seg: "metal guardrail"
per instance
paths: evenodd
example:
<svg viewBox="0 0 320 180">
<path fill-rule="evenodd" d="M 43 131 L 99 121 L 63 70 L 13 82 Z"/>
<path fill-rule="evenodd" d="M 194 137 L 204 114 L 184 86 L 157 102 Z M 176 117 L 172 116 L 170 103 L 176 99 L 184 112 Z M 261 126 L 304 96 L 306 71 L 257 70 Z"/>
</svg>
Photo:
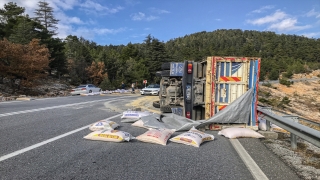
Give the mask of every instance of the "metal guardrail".
<svg viewBox="0 0 320 180">
<path fill-rule="evenodd" d="M 303 121 L 313 125 L 318 126 L 320 127 L 320 123 L 307 119 L 301 117 L 297 115 L 292 115 L 295 116 L 296 116 L 299 121 Z M 281 113 L 281 116 L 293 116 L 289 114 L 279 110 L 272 109 L 273 112 Z"/>
<path fill-rule="evenodd" d="M 269 107 L 262 107 L 258 106 L 257 111 L 263 113 L 264 115 L 264 119 L 266 119 L 267 123 L 267 130 L 270 130 L 270 122 L 290 132 L 291 146 L 294 149 L 298 148 L 297 147 L 297 143 L 296 136 L 297 136 L 313 144 L 318 147 L 320 147 L 320 131 L 313 129 L 298 123 L 298 122 L 290 118 L 280 116 L 271 112 Z"/>
</svg>

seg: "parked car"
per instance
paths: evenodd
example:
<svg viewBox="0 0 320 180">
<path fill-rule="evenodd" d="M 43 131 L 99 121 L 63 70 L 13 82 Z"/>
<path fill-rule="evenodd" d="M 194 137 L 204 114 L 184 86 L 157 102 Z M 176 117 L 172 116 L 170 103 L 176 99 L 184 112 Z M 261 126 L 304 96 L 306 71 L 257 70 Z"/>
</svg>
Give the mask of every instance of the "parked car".
<svg viewBox="0 0 320 180">
<path fill-rule="evenodd" d="M 80 95 L 82 93 L 86 94 L 96 92 L 100 92 L 101 90 L 102 89 L 95 86 L 92 84 L 84 84 L 86 85 L 81 85 L 76 88 L 72 89 L 71 94 L 72 95 Z"/>
<path fill-rule="evenodd" d="M 145 88 L 144 88 L 140 91 L 141 95 L 159 95 L 160 87 L 160 85 L 158 84 L 153 84 L 149 85 Z"/>
</svg>

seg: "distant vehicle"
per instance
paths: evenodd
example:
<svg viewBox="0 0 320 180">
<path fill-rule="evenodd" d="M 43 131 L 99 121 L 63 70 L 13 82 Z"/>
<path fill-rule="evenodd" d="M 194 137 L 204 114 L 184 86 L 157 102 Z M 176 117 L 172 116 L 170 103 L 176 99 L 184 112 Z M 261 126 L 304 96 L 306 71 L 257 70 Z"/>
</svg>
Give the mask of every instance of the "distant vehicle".
<svg viewBox="0 0 320 180">
<path fill-rule="evenodd" d="M 102 89 L 95 86 L 92 84 L 83 84 L 85 85 L 81 85 L 74 89 L 72 89 L 71 94 L 72 95 L 80 95 L 82 93 L 86 94 L 96 92 L 100 92 L 101 90 Z"/>
<path fill-rule="evenodd" d="M 158 84 L 153 84 L 149 85 L 145 88 L 144 88 L 140 91 L 141 95 L 159 95 L 160 87 L 160 85 Z"/>
</svg>

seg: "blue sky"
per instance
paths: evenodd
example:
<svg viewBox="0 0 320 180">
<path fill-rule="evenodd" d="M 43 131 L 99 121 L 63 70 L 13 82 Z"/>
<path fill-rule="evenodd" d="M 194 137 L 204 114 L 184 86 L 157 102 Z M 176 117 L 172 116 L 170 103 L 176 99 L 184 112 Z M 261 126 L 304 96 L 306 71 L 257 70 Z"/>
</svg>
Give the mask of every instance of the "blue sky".
<svg viewBox="0 0 320 180">
<path fill-rule="evenodd" d="M 301 35 L 312 38 L 320 38 L 320 0 L 46 0 L 54 9 L 56 18 L 60 20 L 58 27 L 58 38 L 64 38 L 69 35 L 81 36 L 98 44 L 103 45 L 127 45 L 129 42 L 134 43 L 142 43 L 146 36 L 149 34 L 163 42 L 197 32 L 205 31 L 210 32 L 219 29 L 235 29 L 265 31 L 272 31 L 278 34 L 292 34 Z M 37 6 L 38 0 L 0 0 L 0 7 L 9 2 L 16 2 L 18 5 L 26 8 L 26 13 L 32 17 L 34 10 Z"/>
</svg>

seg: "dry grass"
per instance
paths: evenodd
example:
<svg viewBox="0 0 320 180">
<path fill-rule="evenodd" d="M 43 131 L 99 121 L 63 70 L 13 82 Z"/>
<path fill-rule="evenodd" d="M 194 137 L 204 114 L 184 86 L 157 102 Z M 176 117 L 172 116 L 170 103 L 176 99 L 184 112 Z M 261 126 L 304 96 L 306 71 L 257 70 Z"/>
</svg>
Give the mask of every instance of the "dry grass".
<svg viewBox="0 0 320 180">
<path fill-rule="evenodd" d="M 295 152 L 299 153 L 303 158 L 302 164 L 304 165 L 311 166 L 317 169 L 320 169 L 320 153 L 317 153 L 312 150 L 308 149 L 307 150 L 307 145 L 303 144 L 305 143 L 299 143 L 298 141 L 297 146 L 297 150 Z"/>
</svg>

